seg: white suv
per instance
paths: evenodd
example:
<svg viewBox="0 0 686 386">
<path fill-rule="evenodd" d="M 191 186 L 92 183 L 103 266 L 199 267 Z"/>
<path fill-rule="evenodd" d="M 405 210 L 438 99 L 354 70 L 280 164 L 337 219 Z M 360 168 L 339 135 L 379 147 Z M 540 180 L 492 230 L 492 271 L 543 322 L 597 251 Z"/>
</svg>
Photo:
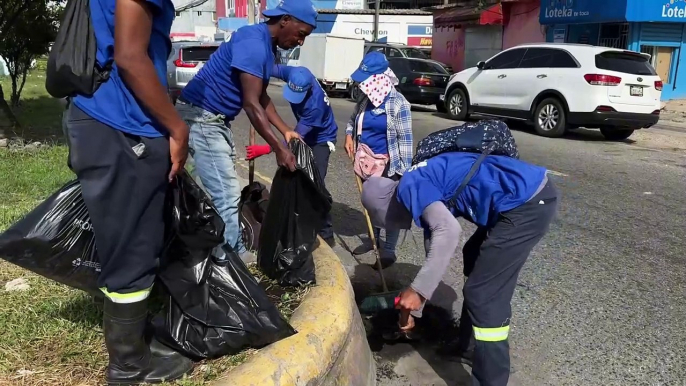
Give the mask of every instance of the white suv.
<svg viewBox="0 0 686 386">
<path fill-rule="evenodd" d="M 650 63 L 650 55 L 631 51 L 589 45 L 541 43 L 521 45 L 505 50 L 487 61 L 453 75 L 442 98 L 448 113 L 452 119 L 463 120 L 471 113 L 525 121 L 532 124 L 538 134 L 548 137 L 561 137 L 568 128 L 588 127 L 599 128 L 608 140 L 622 140 L 628 138 L 636 129 L 647 128 L 657 123 L 660 112 L 660 99 L 663 83 Z"/>
</svg>

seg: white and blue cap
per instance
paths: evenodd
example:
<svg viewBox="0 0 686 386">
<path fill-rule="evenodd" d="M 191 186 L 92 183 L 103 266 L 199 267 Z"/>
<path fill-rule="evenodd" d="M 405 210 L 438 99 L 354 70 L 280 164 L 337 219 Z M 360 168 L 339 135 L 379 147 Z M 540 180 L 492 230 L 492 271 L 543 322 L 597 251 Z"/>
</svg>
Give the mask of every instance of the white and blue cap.
<svg viewBox="0 0 686 386">
<path fill-rule="evenodd" d="M 263 11 L 262 15 L 268 18 L 277 17 L 287 15 L 291 16 L 315 28 L 316 28 L 316 21 L 318 14 L 315 7 L 310 0 L 280 0 L 277 7 Z"/>
<path fill-rule="evenodd" d="M 382 74 L 389 68 L 389 63 L 385 55 L 378 51 L 374 51 L 365 55 L 359 67 L 351 76 L 354 81 L 360 83 L 364 81 L 371 76 Z"/>
<path fill-rule="evenodd" d="M 298 104 L 302 102 L 312 86 L 312 80 L 313 78 L 309 70 L 303 67 L 295 67 L 292 68 L 288 77 L 287 86 L 283 88 L 283 96 L 289 103 Z"/>
</svg>

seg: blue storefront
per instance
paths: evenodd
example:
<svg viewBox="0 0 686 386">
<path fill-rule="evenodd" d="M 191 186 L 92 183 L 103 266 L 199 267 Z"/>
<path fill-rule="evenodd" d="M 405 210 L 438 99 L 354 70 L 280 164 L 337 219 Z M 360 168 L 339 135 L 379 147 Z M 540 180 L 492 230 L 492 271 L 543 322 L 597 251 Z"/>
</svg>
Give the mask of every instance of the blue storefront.
<svg viewBox="0 0 686 386">
<path fill-rule="evenodd" d="M 686 0 L 541 0 L 540 24 L 546 26 L 547 42 L 560 42 L 590 44 L 625 49 L 647 53 L 652 56 L 652 63 L 665 84 L 662 94 L 663 100 L 686 98 L 686 63 L 682 66 L 678 65 L 682 56 L 686 59 Z"/>
</svg>

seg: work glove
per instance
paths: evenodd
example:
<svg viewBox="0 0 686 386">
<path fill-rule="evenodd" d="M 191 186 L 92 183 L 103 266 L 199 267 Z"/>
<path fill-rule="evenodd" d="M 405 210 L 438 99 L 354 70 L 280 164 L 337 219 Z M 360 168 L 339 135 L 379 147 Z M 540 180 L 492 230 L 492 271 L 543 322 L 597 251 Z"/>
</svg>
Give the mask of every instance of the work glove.
<svg viewBox="0 0 686 386">
<path fill-rule="evenodd" d="M 271 146 L 267 145 L 250 145 L 246 147 L 246 160 L 252 160 L 268 154 L 272 152 Z"/>
</svg>

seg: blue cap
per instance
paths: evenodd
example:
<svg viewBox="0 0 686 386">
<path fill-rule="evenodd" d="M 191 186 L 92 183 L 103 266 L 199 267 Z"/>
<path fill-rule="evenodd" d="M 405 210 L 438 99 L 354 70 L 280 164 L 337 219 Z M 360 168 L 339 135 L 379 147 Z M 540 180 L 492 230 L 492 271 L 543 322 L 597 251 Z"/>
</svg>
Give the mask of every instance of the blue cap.
<svg viewBox="0 0 686 386">
<path fill-rule="evenodd" d="M 262 12 L 262 15 L 268 18 L 277 17 L 285 15 L 289 15 L 315 28 L 316 28 L 316 21 L 318 14 L 315 7 L 310 0 L 280 0 L 276 8 L 268 9 Z"/>
<path fill-rule="evenodd" d="M 303 67 L 294 67 L 290 72 L 288 79 L 287 87 L 283 87 L 283 97 L 289 102 L 295 104 L 301 103 L 312 86 L 312 77 L 310 71 Z"/>
<path fill-rule="evenodd" d="M 381 74 L 387 70 L 389 66 L 388 60 L 386 59 L 385 55 L 378 51 L 374 51 L 367 54 L 363 59 L 359 67 L 351 76 L 354 81 L 359 83 L 362 82 L 371 76 Z"/>
</svg>

